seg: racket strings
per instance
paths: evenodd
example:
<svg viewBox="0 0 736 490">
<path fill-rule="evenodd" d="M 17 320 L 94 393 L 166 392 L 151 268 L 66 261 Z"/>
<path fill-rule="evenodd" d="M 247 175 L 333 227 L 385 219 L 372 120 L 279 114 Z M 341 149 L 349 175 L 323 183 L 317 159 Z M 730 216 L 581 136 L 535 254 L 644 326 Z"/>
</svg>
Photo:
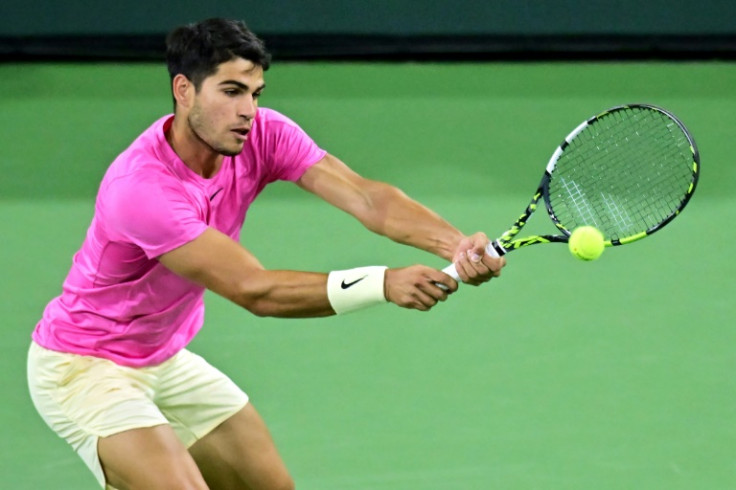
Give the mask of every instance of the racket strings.
<svg viewBox="0 0 736 490">
<path fill-rule="evenodd" d="M 620 239 L 652 229 L 672 216 L 679 209 L 693 179 L 693 156 L 690 140 L 677 124 L 664 113 L 646 108 L 628 108 L 603 115 L 571 140 L 561 155 L 553 171 L 549 186 L 550 205 L 559 222 L 569 230 L 584 225 L 592 225 L 601 230 L 608 239 Z"/>
</svg>

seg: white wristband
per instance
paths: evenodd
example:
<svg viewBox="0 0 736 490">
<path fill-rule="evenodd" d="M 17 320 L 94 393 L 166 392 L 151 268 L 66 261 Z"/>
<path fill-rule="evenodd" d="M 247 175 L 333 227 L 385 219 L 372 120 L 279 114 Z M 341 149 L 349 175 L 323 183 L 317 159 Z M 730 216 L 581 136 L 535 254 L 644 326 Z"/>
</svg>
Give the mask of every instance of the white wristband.
<svg viewBox="0 0 736 490">
<path fill-rule="evenodd" d="M 338 314 L 348 313 L 360 309 L 387 302 L 384 293 L 384 279 L 386 266 L 368 266 L 345 270 L 329 272 L 327 284 L 327 293 L 329 301 L 334 311 Z"/>
</svg>

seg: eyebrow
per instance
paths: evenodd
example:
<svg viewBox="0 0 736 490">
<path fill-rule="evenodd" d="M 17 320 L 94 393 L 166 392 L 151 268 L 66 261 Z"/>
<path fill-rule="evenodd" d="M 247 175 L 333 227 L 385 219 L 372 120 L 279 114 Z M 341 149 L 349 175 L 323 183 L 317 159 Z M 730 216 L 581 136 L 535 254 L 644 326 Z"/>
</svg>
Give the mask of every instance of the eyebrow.
<svg viewBox="0 0 736 490">
<path fill-rule="evenodd" d="M 244 84 L 241 82 L 234 80 L 225 80 L 219 83 L 220 86 L 225 85 L 234 85 L 243 90 L 249 90 L 249 89 L 248 85 Z M 265 83 L 263 83 L 255 89 L 254 92 L 261 91 L 266 87 Z"/>
</svg>

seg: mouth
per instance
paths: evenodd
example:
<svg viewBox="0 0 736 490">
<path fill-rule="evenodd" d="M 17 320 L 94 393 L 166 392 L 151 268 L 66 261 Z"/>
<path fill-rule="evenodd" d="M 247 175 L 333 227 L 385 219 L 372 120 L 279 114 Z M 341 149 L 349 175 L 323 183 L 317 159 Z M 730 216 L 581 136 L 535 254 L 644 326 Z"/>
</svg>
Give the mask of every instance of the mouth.
<svg viewBox="0 0 736 490">
<path fill-rule="evenodd" d="M 250 128 L 242 127 L 238 128 L 235 128 L 230 131 L 236 136 L 237 140 L 238 139 L 242 141 L 245 141 L 250 130 Z"/>
</svg>

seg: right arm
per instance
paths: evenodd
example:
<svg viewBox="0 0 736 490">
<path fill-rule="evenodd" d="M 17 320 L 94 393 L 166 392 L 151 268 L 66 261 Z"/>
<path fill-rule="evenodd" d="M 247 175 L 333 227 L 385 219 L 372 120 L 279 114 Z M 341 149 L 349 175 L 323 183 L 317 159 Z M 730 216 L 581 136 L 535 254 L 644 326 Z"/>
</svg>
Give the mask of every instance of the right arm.
<svg viewBox="0 0 736 490">
<path fill-rule="evenodd" d="M 258 316 L 290 317 L 316 317 L 335 314 L 327 295 L 327 274 L 323 273 L 265 269 L 253 254 L 224 234 L 212 228 L 209 228 L 195 239 L 159 257 L 159 261 L 172 272 L 195 282 L 243 307 Z M 438 302 L 446 299 L 448 293 L 457 289 L 457 283 L 446 275 L 430 267 L 417 265 L 406 268 L 389 269 L 385 275 L 384 294 L 386 300 L 403 307 L 427 311 Z M 449 291 L 439 288 L 436 283 L 444 284 Z"/>
</svg>

